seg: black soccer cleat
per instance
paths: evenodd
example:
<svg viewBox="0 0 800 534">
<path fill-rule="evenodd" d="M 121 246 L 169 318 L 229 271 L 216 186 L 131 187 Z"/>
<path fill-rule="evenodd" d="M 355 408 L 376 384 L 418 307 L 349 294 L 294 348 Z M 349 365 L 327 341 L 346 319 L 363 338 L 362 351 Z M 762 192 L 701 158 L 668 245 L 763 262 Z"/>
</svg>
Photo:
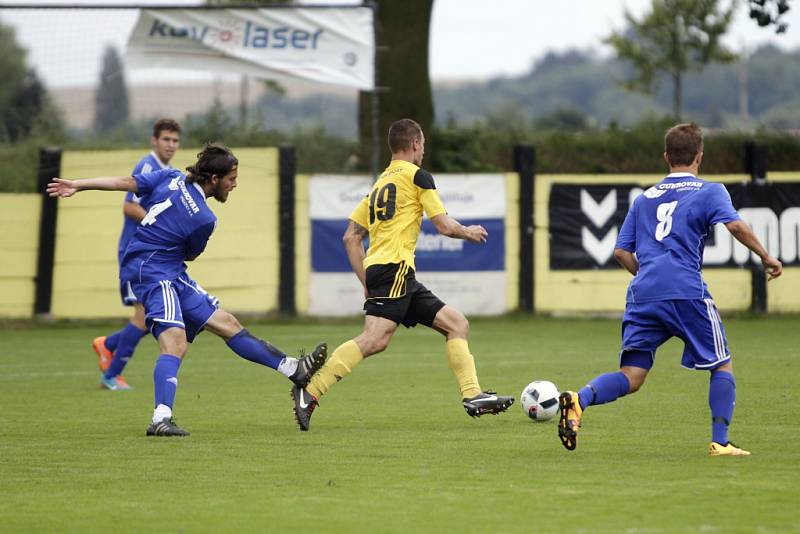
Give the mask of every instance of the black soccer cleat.
<svg viewBox="0 0 800 534">
<path fill-rule="evenodd" d="M 486 391 L 468 399 L 462 399 L 462 403 L 467 414 L 473 417 L 479 417 L 486 414 L 497 414 L 503 412 L 514 403 L 514 398 L 506 396 L 499 396 L 493 391 Z"/>
<path fill-rule="evenodd" d="M 327 357 L 327 344 L 323 342 L 318 345 L 310 355 L 302 355 L 298 359 L 298 366 L 296 371 L 289 378 L 298 388 L 305 388 L 308 384 L 312 376 L 324 365 Z"/>
<path fill-rule="evenodd" d="M 171 417 L 165 417 L 160 421 L 151 423 L 147 429 L 146 434 L 148 436 L 159 436 L 172 437 L 176 436 L 181 437 L 190 435 L 189 432 L 177 426 L 174 419 Z"/>
<path fill-rule="evenodd" d="M 295 420 L 299 426 L 301 431 L 306 431 L 309 429 L 311 416 L 318 403 L 317 399 L 303 388 L 294 385 L 291 390 L 291 396 L 294 401 L 294 412 Z"/>
</svg>

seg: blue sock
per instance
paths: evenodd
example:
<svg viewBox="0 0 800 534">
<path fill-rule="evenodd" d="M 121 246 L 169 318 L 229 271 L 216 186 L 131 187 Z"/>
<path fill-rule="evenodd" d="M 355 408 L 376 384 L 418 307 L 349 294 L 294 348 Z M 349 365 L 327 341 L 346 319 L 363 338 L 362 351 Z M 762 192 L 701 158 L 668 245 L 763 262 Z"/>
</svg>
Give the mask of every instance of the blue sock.
<svg viewBox="0 0 800 534">
<path fill-rule="evenodd" d="M 162 404 L 172 408 L 174 403 L 177 387 L 177 376 L 182 359 L 175 356 L 167 354 L 161 354 L 156 363 L 153 374 L 155 390 L 155 406 Z"/>
<path fill-rule="evenodd" d="M 118 346 L 121 335 L 124 329 L 124 328 L 117 331 L 107 337 L 104 344 L 107 349 L 111 352 L 115 352 Z"/>
<path fill-rule="evenodd" d="M 728 443 L 728 428 L 733 416 L 735 401 L 735 394 L 736 384 L 735 377 L 730 373 L 726 371 L 713 371 L 710 378 L 709 393 L 709 405 L 711 410 L 712 420 L 712 441 L 719 443 L 724 445 Z"/>
<path fill-rule="evenodd" d="M 280 363 L 286 356 L 283 352 L 269 343 L 253 336 L 245 329 L 243 329 L 227 341 L 227 344 L 236 354 L 245 359 L 277 370 Z"/>
<path fill-rule="evenodd" d="M 131 323 L 128 323 L 119 333 L 117 348 L 111 363 L 104 376 L 108 379 L 120 375 L 132 356 L 138 343 L 147 333 L 147 331 L 142 331 Z"/>
<path fill-rule="evenodd" d="M 613 401 L 627 394 L 630 390 L 630 384 L 628 378 L 621 372 L 614 372 L 597 376 L 578 392 L 579 402 L 582 409 L 592 405 L 605 404 Z"/>
</svg>

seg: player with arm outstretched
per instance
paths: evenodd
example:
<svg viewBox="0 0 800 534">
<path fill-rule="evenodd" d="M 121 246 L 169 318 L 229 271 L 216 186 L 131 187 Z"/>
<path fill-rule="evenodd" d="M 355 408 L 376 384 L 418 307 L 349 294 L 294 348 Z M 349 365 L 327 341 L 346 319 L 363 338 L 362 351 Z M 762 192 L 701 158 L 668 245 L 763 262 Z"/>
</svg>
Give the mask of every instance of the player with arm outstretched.
<svg viewBox="0 0 800 534">
<path fill-rule="evenodd" d="M 705 181 L 697 177 L 703 154 L 703 139 L 701 130 L 695 123 L 677 124 L 666 133 L 664 158 L 671 173 L 661 182 L 647 190 L 632 203 L 616 242 L 615 258 L 633 277 L 628 288 L 622 326 L 622 347 L 619 358 L 619 371 L 598 376 L 578 392 L 566 391 L 560 395 L 560 420 L 558 430 L 561 442 L 569 450 L 575 449 L 583 412 L 590 406 L 607 403 L 640 389 L 654 363 L 656 349 L 673 336 L 685 341 L 681 365 L 690 369 L 710 371 L 709 402 L 711 413 L 711 441 L 708 453 L 713 456 L 742 456 L 750 453 L 732 444 L 728 438 L 728 428 L 733 417 L 736 385 L 724 327 L 701 273 L 704 243 L 713 225 L 724 224 L 736 239 L 746 246 L 760 258 L 770 281 L 782 274 L 781 262 L 769 254 L 733 207 L 729 194 L 723 185 Z"/>
<path fill-rule="evenodd" d="M 420 167 L 424 153 L 425 137 L 418 123 L 409 119 L 401 119 L 389 127 L 388 139 L 392 161 L 351 215 L 343 240 L 349 261 L 364 289 L 366 318 L 363 333 L 339 346 L 325 365 L 306 387 L 294 386 L 291 392 L 294 403 L 295 418 L 301 430 L 308 430 L 311 416 L 321 397 L 365 358 L 385 350 L 400 323 L 409 328 L 421 323 L 445 335 L 448 362 L 458 382 L 464 409 L 473 417 L 505 411 L 513 402 L 513 397 L 499 396 L 493 392 L 483 392 L 479 386 L 473 357 L 468 346 L 469 323 L 461 312 L 441 301 L 415 278 L 415 250 L 423 213 L 429 217 L 440 234 L 481 244 L 487 240 L 487 231 L 479 225 L 464 226 L 448 216 L 440 199 L 432 176 Z M 369 250 L 364 250 L 363 239 L 369 235 Z"/>
<path fill-rule="evenodd" d="M 143 306 L 138 301 L 132 290 L 131 281 L 120 279 L 120 292 L 123 305 L 133 307 L 134 313 L 128 324 L 120 330 L 109 335 L 94 338 L 92 346 L 98 357 L 98 362 L 101 372 L 100 387 L 114 391 L 131 389 L 122 375 L 123 370 L 132 357 L 139 342 L 147 333 Z M 151 141 L 152 151 L 140 160 L 134 168 L 132 175 L 149 173 L 158 170 L 172 168 L 170 163 L 180 145 L 181 127 L 175 120 L 163 118 L 154 123 Z M 146 216 L 147 200 L 128 190 L 123 205 L 124 221 L 118 244 L 118 263 L 121 269 L 123 257 L 129 242 L 138 224 Z"/>
<path fill-rule="evenodd" d="M 150 208 L 131 238 L 123 258 L 121 278 L 131 281 L 133 292 L 144 307 L 146 325 L 158 341 L 160 353 L 154 369 L 155 407 L 152 422 L 145 433 L 149 436 L 185 436 L 189 433 L 177 426 L 171 414 L 178 384 L 178 371 L 189 344 L 204 328 L 220 336 L 235 353 L 245 359 L 274 369 L 286 376 L 298 387 L 304 387 L 310 378 L 324 363 L 328 348 L 321 342 L 310 355 L 292 359 L 274 346 L 250 334 L 233 315 L 219 307 L 218 301 L 188 276 L 185 262 L 195 260 L 203 251 L 218 221 L 205 200 L 212 197 L 223 204 L 237 184 L 238 162 L 230 150 L 221 145 L 211 144 L 205 146 L 186 176 L 176 169 L 164 169 L 149 173 L 126 177 L 104 177 L 81 180 L 53 179 L 48 188 L 49 196 L 68 197 L 82 190 L 113 190 L 130 191 L 149 198 Z"/>
</svg>

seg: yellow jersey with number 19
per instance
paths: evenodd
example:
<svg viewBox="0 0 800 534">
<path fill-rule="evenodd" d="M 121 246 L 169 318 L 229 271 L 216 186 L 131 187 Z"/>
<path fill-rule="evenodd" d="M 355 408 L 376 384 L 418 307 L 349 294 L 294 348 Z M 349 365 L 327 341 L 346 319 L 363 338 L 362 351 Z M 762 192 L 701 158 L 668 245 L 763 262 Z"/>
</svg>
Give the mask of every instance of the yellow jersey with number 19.
<svg viewBox="0 0 800 534">
<path fill-rule="evenodd" d="M 446 213 L 431 174 L 410 162 L 399 160 L 392 160 L 373 186 L 369 194 L 362 200 L 351 214 L 349 219 L 369 230 L 369 245 L 364 262 L 364 268 L 374 265 L 404 262 L 413 269 L 417 238 L 420 232 L 423 212 L 430 218 Z"/>
</svg>

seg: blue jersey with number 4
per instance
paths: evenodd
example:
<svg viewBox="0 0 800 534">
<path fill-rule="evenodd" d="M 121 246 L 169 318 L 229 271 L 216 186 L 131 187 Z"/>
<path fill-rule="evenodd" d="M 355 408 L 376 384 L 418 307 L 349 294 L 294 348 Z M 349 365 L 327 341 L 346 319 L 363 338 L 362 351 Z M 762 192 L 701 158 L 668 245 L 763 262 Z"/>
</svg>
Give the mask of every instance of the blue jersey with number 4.
<svg viewBox="0 0 800 534">
<path fill-rule="evenodd" d="M 133 175 L 137 185 L 139 196 L 147 196 L 150 208 L 131 238 L 124 256 L 121 273 L 122 279 L 142 283 L 176 279 L 186 270 L 185 260 L 195 258 L 202 253 L 216 225 L 216 217 L 207 205 L 204 192 L 197 183 L 187 183 L 183 174 L 175 169 L 164 169 L 153 172 Z"/>
<path fill-rule="evenodd" d="M 673 173 L 638 197 L 631 206 L 618 236 L 616 247 L 635 253 L 639 262 L 639 270 L 629 285 L 627 295 L 627 303 L 638 302 L 711 298 L 701 275 L 703 251 L 706 239 L 713 225 L 741 219 L 731 203 L 730 195 L 722 184 L 704 181 L 689 173 Z"/>
</svg>

